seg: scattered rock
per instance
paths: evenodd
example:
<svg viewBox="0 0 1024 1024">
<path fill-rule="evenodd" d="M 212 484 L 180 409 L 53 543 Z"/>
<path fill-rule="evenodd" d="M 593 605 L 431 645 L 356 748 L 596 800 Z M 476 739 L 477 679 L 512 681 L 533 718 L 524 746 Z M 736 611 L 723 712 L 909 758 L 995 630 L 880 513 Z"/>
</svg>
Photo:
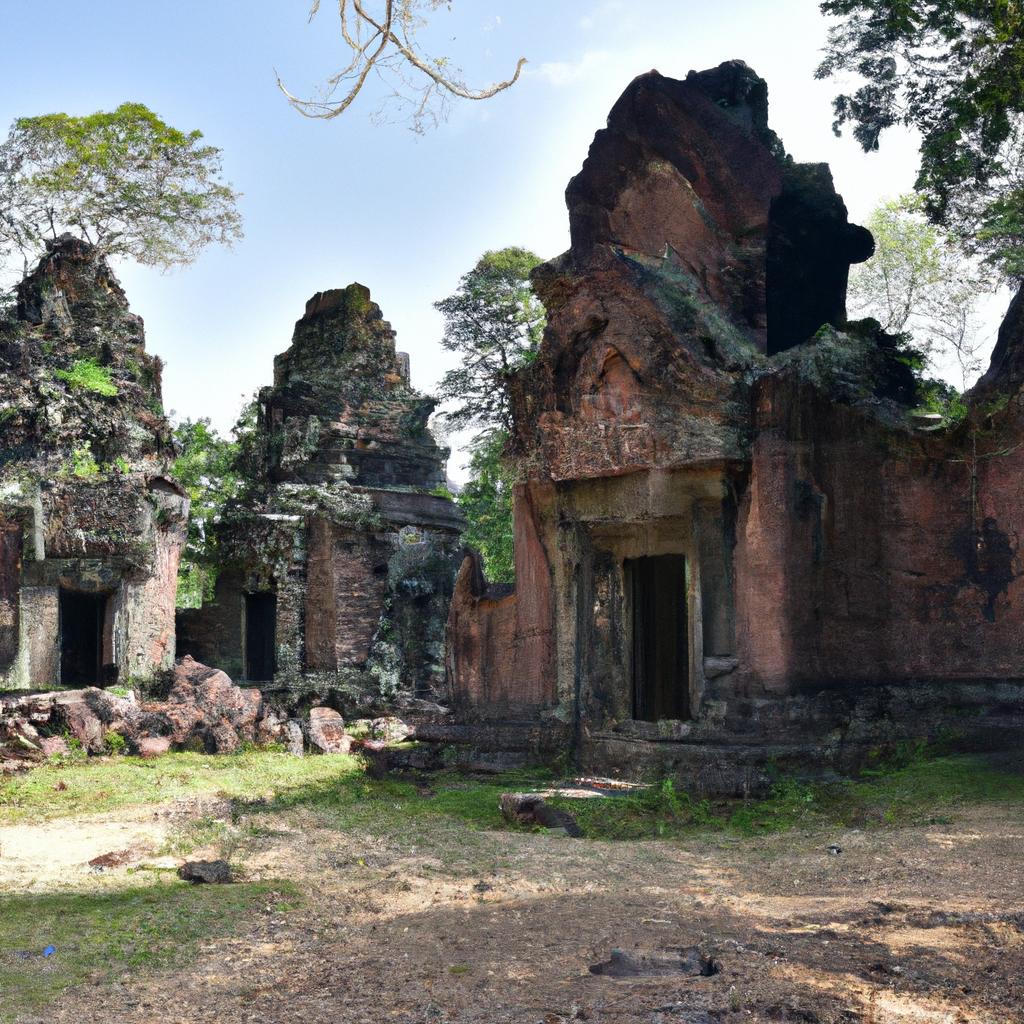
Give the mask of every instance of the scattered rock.
<svg viewBox="0 0 1024 1024">
<path fill-rule="evenodd" d="M 582 837 L 584 833 L 572 815 L 562 810 L 548 805 L 541 796 L 534 794 L 503 793 L 499 800 L 499 807 L 504 818 L 511 823 L 528 824 L 535 824 L 551 830 L 562 830 L 567 835 L 575 838 Z"/>
<path fill-rule="evenodd" d="M 262 745 L 287 742 L 287 720 L 271 709 L 264 707 L 262 714 L 256 726 L 256 742 Z"/>
<path fill-rule="evenodd" d="M 677 975 L 686 976 L 709 976 L 719 973 L 721 967 L 714 959 L 704 954 L 696 947 L 646 951 L 629 952 L 617 949 L 613 950 L 609 960 L 589 967 L 592 974 L 616 978 L 660 977 Z"/>
<path fill-rule="evenodd" d="M 413 734 L 414 730 L 401 719 L 393 716 L 375 718 L 371 724 L 371 738 L 389 743 L 399 743 L 407 739 Z"/>
<path fill-rule="evenodd" d="M 171 741 L 169 737 L 163 736 L 153 736 L 151 737 L 143 737 L 138 740 L 136 744 L 138 755 L 145 759 L 151 759 L 162 756 L 169 752 L 171 745 Z"/>
<path fill-rule="evenodd" d="M 197 884 L 226 884 L 232 882 L 232 876 L 229 864 L 223 860 L 216 860 L 212 861 L 201 861 L 187 862 L 178 869 L 178 876 L 183 880 Z"/>
<path fill-rule="evenodd" d="M 157 757 L 171 749 L 197 745 L 212 753 L 234 753 L 245 742 L 255 742 L 261 735 L 262 696 L 258 690 L 237 687 L 225 673 L 185 657 L 175 665 L 173 684 L 165 700 L 140 703 L 132 697 L 120 697 L 97 687 L 74 690 L 4 696 L 0 702 L 0 764 L 38 761 L 51 756 L 71 754 L 65 734 L 75 740 L 90 754 L 106 753 L 108 734 L 122 735 L 131 749 L 143 757 Z M 280 735 L 284 726 L 272 715 L 268 728 Z"/>
<path fill-rule="evenodd" d="M 215 754 L 228 754 L 235 753 L 240 749 L 241 743 L 238 733 L 227 720 L 222 720 L 208 730 L 207 736 Z"/>
<path fill-rule="evenodd" d="M 298 720 L 292 719 L 287 722 L 285 728 L 286 745 L 289 753 L 294 756 L 303 757 L 305 750 L 304 737 L 301 724 Z"/>
<path fill-rule="evenodd" d="M 53 716 L 56 725 L 62 726 L 90 753 L 102 753 L 105 748 L 105 734 L 107 730 L 98 712 L 103 705 L 104 692 L 100 690 L 87 689 L 56 694 L 53 701 Z"/>
<path fill-rule="evenodd" d="M 352 738 L 345 733 L 345 724 L 341 715 L 334 709 L 323 707 L 313 707 L 309 713 L 308 734 L 310 743 L 314 748 L 325 754 L 348 754 L 351 748 Z"/>
<path fill-rule="evenodd" d="M 70 749 L 68 744 L 63 736 L 49 736 L 40 738 L 39 746 L 45 757 L 66 756 L 70 755 Z"/>
</svg>

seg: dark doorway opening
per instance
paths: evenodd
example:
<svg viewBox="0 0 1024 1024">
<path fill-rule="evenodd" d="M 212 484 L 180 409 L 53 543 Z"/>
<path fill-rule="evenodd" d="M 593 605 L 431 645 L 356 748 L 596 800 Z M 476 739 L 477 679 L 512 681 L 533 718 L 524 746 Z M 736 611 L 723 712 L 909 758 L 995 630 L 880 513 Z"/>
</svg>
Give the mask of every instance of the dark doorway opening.
<svg viewBox="0 0 1024 1024">
<path fill-rule="evenodd" d="M 664 555 L 627 560 L 624 564 L 632 608 L 632 644 L 633 718 L 639 720 L 686 719 L 690 718 L 687 596 L 686 589 L 686 563 L 684 555 Z"/>
<path fill-rule="evenodd" d="M 61 684 L 67 686 L 85 686 L 104 685 L 103 663 L 103 634 L 108 596 L 104 594 L 93 594 L 61 589 L 59 600 L 59 628 L 61 659 Z"/>
<path fill-rule="evenodd" d="M 245 604 L 245 677 L 248 681 L 267 682 L 273 679 L 275 671 L 276 627 L 276 613 L 277 599 L 274 593 L 246 594 Z"/>
</svg>

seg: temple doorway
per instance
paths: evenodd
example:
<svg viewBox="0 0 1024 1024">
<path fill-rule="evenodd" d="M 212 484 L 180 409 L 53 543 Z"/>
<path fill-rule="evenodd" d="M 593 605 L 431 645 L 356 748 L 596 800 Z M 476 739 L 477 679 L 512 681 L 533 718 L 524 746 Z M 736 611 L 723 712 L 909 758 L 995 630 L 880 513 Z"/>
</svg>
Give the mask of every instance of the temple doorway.
<svg viewBox="0 0 1024 1024">
<path fill-rule="evenodd" d="M 632 654 L 633 718 L 640 721 L 681 720 L 690 718 L 688 621 L 685 555 L 670 554 L 625 560 L 626 583 L 632 609 Z"/>
<path fill-rule="evenodd" d="M 245 595 L 245 657 L 244 674 L 246 680 L 254 682 L 270 682 L 275 674 L 276 624 L 277 598 L 274 593 L 255 593 Z"/>
<path fill-rule="evenodd" d="M 61 588 L 59 598 L 59 629 L 61 660 L 61 684 L 65 686 L 94 686 L 103 684 L 103 635 L 108 595 L 85 593 Z"/>
</svg>

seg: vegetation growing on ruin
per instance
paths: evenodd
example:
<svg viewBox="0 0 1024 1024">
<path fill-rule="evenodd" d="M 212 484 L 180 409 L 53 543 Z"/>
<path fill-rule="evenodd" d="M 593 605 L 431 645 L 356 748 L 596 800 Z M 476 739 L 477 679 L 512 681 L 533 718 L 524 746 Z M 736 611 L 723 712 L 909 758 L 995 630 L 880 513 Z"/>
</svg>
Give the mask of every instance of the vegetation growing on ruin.
<svg viewBox="0 0 1024 1024">
<path fill-rule="evenodd" d="M 72 450 L 67 466 L 68 472 L 73 476 L 80 479 L 93 479 L 101 476 L 101 468 L 93 455 L 90 442 L 87 441 Z"/>
<path fill-rule="evenodd" d="M 68 370 L 59 369 L 55 371 L 55 375 L 66 382 L 74 390 L 86 391 L 109 397 L 119 394 L 119 389 L 112 379 L 110 369 L 100 364 L 93 358 L 85 358 L 75 361 Z"/>
</svg>

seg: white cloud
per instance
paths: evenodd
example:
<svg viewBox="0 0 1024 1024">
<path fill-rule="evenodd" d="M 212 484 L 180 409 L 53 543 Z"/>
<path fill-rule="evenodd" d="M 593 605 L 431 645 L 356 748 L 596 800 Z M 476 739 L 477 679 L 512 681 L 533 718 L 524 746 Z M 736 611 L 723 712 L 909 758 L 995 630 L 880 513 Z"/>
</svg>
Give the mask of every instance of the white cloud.
<svg viewBox="0 0 1024 1024">
<path fill-rule="evenodd" d="M 611 60 L 611 54 L 607 51 L 587 51 L 577 61 L 563 62 L 547 62 L 526 71 L 532 77 L 538 78 L 556 87 L 564 87 L 589 78 L 607 67 Z"/>
</svg>

